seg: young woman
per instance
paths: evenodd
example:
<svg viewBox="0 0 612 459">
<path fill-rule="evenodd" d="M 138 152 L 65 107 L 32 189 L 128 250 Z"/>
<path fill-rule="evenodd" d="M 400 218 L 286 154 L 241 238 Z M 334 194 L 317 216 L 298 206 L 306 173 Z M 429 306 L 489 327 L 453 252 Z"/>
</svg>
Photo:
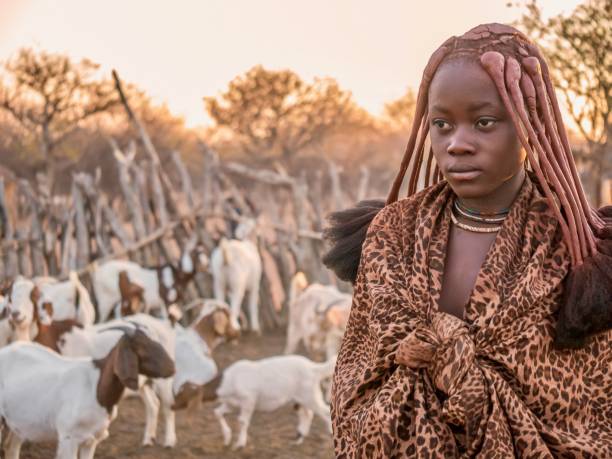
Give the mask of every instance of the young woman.
<svg viewBox="0 0 612 459">
<path fill-rule="evenodd" d="M 413 126 L 404 160 L 386 202 L 369 201 L 333 215 L 327 234 L 333 245 L 323 261 L 342 278 L 354 281 L 353 306 L 334 375 L 332 405 L 335 451 L 338 458 L 428 457 L 435 458 L 471 457 L 496 458 L 612 457 L 612 215 L 609 207 L 595 211 L 587 203 L 578 178 L 547 67 L 537 48 L 524 35 L 507 25 L 480 25 L 462 36 L 449 38 L 432 56 L 423 74 Z M 409 166 L 408 198 L 397 201 L 398 191 Z M 426 188 L 417 193 L 419 180 Z"/>
</svg>

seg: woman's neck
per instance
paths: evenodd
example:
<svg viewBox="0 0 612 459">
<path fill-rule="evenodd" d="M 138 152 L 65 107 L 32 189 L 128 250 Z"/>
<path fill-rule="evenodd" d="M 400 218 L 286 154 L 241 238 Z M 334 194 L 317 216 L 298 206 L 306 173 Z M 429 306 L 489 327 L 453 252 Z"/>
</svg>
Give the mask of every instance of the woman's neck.
<svg viewBox="0 0 612 459">
<path fill-rule="evenodd" d="M 491 193 L 485 196 L 481 196 L 472 198 L 465 198 L 459 197 L 460 203 L 470 209 L 486 213 L 496 213 L 509 208 L 521 189 L 526 176 L 526 172 L 524 168 L 520 168 L 520 170 L 512 177 L 501 185 Z"/>
</svg>

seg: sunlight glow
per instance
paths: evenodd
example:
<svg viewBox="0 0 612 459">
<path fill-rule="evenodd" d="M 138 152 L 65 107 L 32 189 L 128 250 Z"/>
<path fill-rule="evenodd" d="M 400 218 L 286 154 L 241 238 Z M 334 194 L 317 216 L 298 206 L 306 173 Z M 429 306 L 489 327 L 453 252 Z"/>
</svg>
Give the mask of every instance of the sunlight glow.
<svg viewBox="0 0 612 459">
<path fill-rule="evenodd" d="M 409 86 L 417 88 L 425 62 L 433 50 L 450 35 L 462 33 L 474 25 L 485 22 L 509 22 L 519 17 L 520 9 L 507 7 L 505 0 L 484 0 L 428 2 L 348 0 L 298 2 L 282 0 L 220 0 L 164 2 L 108 0 L 104 2 L 77 0 L 0 0 L 0 61 L 8 58 L 24 45 L 50 51 L 66 53 L 76 59 L 86 57 L 101 64 L 106 73 L 115 67 L 124 79 L 135 83 L 160 102 L 167 102 L 172 111 L 185 117 L 189 126 L 208 123 L 201 97 L 215 95 L 224 90 L 231 79 L 259 63 L 270 69 L 290 68 L 307 80 L 327 76 L 337 79 L 342 88 L 352 91 L 358 103 L 374 114 L 380 114 L 385 103 L 403 95 Z M 570 11 L 580 2 L 576 0 L 540 0 L 545 16 Z"/>
</svg>

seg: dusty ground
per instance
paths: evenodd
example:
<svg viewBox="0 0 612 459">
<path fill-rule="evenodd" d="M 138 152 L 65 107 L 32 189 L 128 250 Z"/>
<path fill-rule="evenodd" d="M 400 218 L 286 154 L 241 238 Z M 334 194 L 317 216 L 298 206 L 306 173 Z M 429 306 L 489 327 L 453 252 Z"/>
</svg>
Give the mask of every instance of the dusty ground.
<svg viewBox="0 0 612 459">
<path fill-rule="evenodd" d="M 301 445 L 294 445 L 296 432 L 297 416 L 290 405 L 271 413 L 255 412 L 251 423 L 246 449 L 237 452 L 223 446 L 220 427 L 213 414 L 214 403 L 206 403 L 192 413 L 182 411 L 177 413 L 177 432 L 178 442 L 176 448 L 168 449 L 159 446 L 149 447 L 141 446 L 144 423 L 144 409 L 139 399 L 132 398 L 123 401 L 120 406 L 119 416 L 111 426 L 110 437 L 98 446 L 95 457 L 101 459 L 130 458 L 134 459 L 157 458 L 163 459 L 178 458 L 184 459 L 201 458 L 248 458 L 325 459 L 333 457 L 331 436 L 327 432 L 322 421 L 315 417 L 310 434 Z M 284 345 L 284 333 L 280 331 L 262 336 L 245 336 L 237 345 L 223 344 L 215 352 L 215 357 L 222 368 L 241 358 L 255 359 L 280 354 Z M 55 444 L 41 445 L 26 444 L 22 449 L 21 459 L 49 459 L 55 456 Z M 237 423 L 234 415 L 227 418 L 235 435 L 237 431 Z M 162 438 L 162 432 L 158 431 L 158 438 Z"/>
</svg>

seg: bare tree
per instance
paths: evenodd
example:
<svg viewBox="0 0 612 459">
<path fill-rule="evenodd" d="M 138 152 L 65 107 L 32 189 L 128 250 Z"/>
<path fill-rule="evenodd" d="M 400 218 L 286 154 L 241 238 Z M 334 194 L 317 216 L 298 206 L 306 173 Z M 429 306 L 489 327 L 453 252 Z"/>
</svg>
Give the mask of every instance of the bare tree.
<svg viewBox="0 0 612 459">
<path fill-rule="evenodd" d="M 218 126 L 230 128 L 239 138 L 243 149 L 250 154 L 263 155 L 281 155 L 285 160 L 335 130 L 369 122 L 367 114 L 356 106 L 350 93 L 341 89 L 335 80 L 329 78 L 317 79 L 311 84 L 306 83 L 296 74 L 289 70 L 271 71 L 257 65 L 243 75 L 237 77 L 230 82 L 228 90 L 218 97 L 204 97 L 207 110 Z"/>
<path fill-rule="evenodd" d="M 4 64 L 4 79 L 0 93 L 0 106 L 13 116 L 15 120 L 36 137 L 43 163 L 52 184 L 56 170 L 56 149 L 79 125 L 82 121 L 115 105 L 118 99 L 109 80 L 95 79 L 95 73 L 100 66 L 86 59 L 74 63 L 65 55 L 23 48 L 12 58 Z"/>
<path fill-rule="evenodd" d="M 601 204 L 602 181 L 606 176 L 611 177 L 612 171 L 612 153 L 609 141 L 611 136 L 612 98 L 612 53 L 612 3 L 608 0 L 590 0 L 577 6 L 570 15 L 558 15 L 546 20 L 542 18 L 540 7 L 535 0 L 531 0 L 526 6 L 526 11 L 516 24 L 522 28 L 546 51 L 546 57 L 549 62 L 554 85 L 562 96 L 570 115 L 587 146 L 586 151 L 576 155 L 578 159 L 587 163 L 592 177 L 592 186 L 588 191 L 596 205 Z"/>
<path fill-rule="evenodd" d="M 393 129 L 401 130 L 405 131 L 410 129 L 414 117 L 414 113 L 416 106 L 416 94 L 412 88 L 408 88 L 405 94 L 399 98 L 385 104 L 384 111 L 384 115 L 391 125 Z"/>
</svg>

